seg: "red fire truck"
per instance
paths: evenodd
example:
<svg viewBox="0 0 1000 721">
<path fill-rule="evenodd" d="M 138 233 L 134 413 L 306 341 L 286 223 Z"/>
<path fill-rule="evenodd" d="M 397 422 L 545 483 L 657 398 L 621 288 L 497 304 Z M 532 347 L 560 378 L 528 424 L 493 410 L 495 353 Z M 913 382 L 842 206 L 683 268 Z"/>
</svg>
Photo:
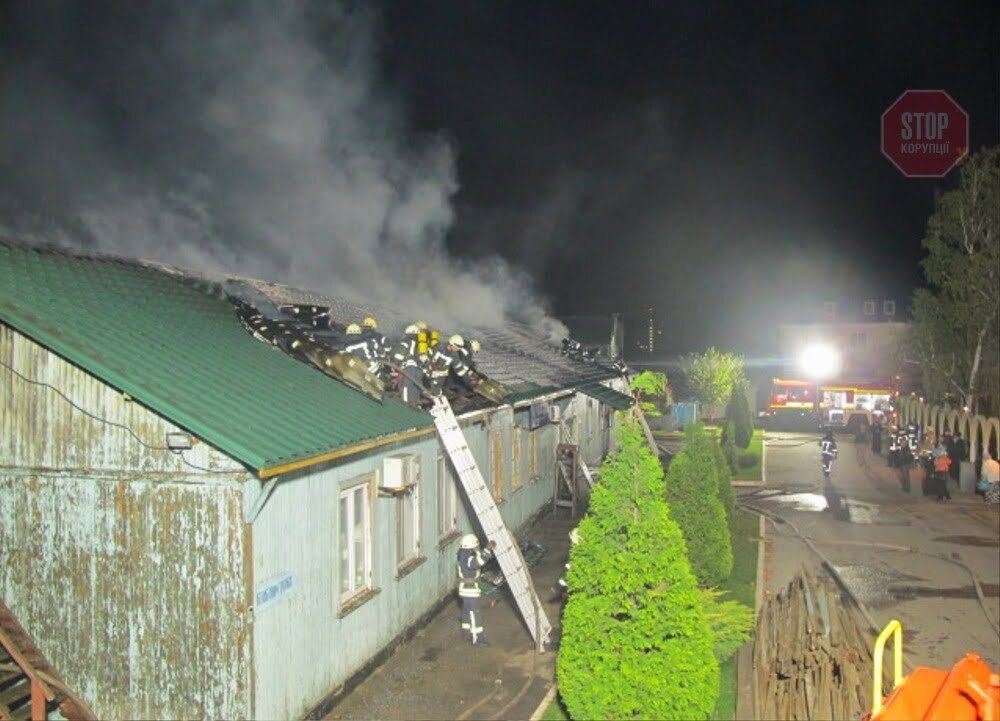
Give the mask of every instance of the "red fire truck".
<svg viewBox="0 0 1000 721">
<path fill-rule="evenodd" d="M 774 378 L 765 414 L 777 422 L 799 418 L 803 419 L 816 420 L 822 424 L 854 430 L 858 424 L 871 425 L 876 418 L 883 420 L 893 412 L 893 402 L 896 394 L 889 383 L 836 381 L 819 384 L 810 381 Z"/>
</svg>

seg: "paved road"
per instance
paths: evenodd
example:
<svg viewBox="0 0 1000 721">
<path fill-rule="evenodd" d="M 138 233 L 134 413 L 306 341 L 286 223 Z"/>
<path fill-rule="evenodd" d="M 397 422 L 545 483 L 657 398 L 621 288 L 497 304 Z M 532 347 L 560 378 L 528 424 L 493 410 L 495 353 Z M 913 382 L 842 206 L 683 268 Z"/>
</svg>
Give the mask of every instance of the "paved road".
<svg viewBox="0 0 1000 721">
<path fill-rule="evenodd" d="M 895 471 L 848 435 L 838 438 L 841 453 L 833 472 L 834 490 L 844 498 L 840 513 L 825 509 L 831 504 L 823 493 L 817 435 L 785 433 L 768 436 L 766 485 L 746 500 L 793 522 L 799 531 L 813 540 L 867 606 L 880 626 L 895 617 L 903 623 L 905 656 L 911 664 L 949 667 L 967 651 L 977 652 L 996 668 L 1000 667 L 1000 638 L 994 629 L 1000 622 L 1000 523 L 997 508 L 985 506 L 979 496 L 960 496 L 952 486 L 953 502 L 942 502 L 902 492 Z M 765 569 L 765 589 L 772 593 L 785 586 L 804 564 L 817 567 L 816 556 L 786 527 L 770 526 Z M 979 603 L 969 571 L 952 561 L 962 561 L 977 575 L 986 596 L 986 610 Z M 909 547 L 912 551 L 889 550 L 876 544 Z"/>
</svg>

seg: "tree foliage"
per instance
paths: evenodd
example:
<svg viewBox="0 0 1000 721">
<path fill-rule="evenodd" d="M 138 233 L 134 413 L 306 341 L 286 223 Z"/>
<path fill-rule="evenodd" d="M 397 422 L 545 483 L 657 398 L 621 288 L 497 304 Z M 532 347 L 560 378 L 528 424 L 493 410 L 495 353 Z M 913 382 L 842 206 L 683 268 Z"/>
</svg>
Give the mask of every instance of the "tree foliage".
<svg viewBox="0 0 1000 721">
<path fill-rule="evenodd" d="M 975 410 L 980 396 L 993 390 L 984 382 L 996 374 L 998 363 L 998 325 L 1000 321 L 1000 198 L 1000 150 L 999 146 L 972 155 L 962 165 L 959 187 L 938 197 L 922 243 L 926 255 L 921 264 L 929 287 L 916 289 L 912 304 L 913 322 L 905 342 L 904 353 L 920 363 L 927 391 L 933 401 L 946 401 L 951 397 Z"/>
<path fill-rule="evenodd" d="M 752 438 L 754 421 L 747 394 L 747 386 L 742 382 L 735 387 L 728 401 L 725 413 L 725 419 L 726 423 L 723 434 L 723 442 L 731 442 L 740 448 L 747 449 Z"/>
<path fill-rule="evenodd" d="M 705 719 L 713 711 L 719 688 L 719 670 L 713 651 L 713 636 L 705 615 L 706 605 L 690 566 L 683 537 L 664 500 L 663 471 L 636 423 L 623 420 L 618 431 L 619 449 L 607 458 L 601 469 L 601 482 L 594 487 L 589 513 L 579 526 L 581 540 L 571 550 L 571 565 L 567 578 L 569 597 L 563 613 L 563 630 L 556 667 L 560 694 L 571 716 L 578 719 Z"/>
<path fill-rule="evenodd" d="M 661 415 L 660 406 L 665 407 L 669 405 L 669 388 L 667 378 L 665 374 L 646 370 L 639 373 L 630 381 L 630 388 L 637 399 L 644 414 L 648 416 L 653 417 Z"/>
<path fill-rule="evenodd" d="M 732 467 L 725 445 L 720 443 L 713 443 L 712 447 L 717 479 L 718 496 L 726 515 L 727 522 L 731 520 L 733 511 L 735 507 L 735 494 L 732 484 L 732 475 L 736 469 Z M 729 444 L 733 456 L 735 457 L 735 449 Z"/>
<path fill-rule="evenodd" d="M 736 354 L 722 352 L 711 346 L 702 354 L 690 354 L 682 360 L 682 368 L 688 383 L 698 400 L 704 404 L 721 405 L 732 395 L 734 389 L 745 382 L 742 357 Z"/>
<path fill-rule="evenodd" d="M 666 498 L 671 510 L 671 514 L 680 527 L 685 539 L 692 568 L 701 586 L 714 586 L 724 581 L 732 571 L 733 561 L 731 542 L 726 513 L 720 500 L 715 443 L 700 424 L 692 424 L 687 428 L 684 449 L 672 459 L 665 481 Z"/>
<path fill-rule="evenodd" d="M 713 650 L 717 659 L 721 663 L 731 658 L 750 637 L 755 621 L 755 613 L 753 609 L 737 601 L 722 598 L 726 592 L 714 589 L 702 589 L 705 614 L 713 634 Z"/>
</svg>

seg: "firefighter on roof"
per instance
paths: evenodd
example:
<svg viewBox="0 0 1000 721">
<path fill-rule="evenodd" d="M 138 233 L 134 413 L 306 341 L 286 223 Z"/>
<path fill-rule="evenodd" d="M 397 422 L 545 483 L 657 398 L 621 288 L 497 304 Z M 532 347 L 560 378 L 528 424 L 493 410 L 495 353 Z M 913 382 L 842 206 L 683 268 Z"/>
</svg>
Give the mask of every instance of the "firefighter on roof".
<svg viewBox="0 0 1000 721">
<path fill-rule="evenodd" d="M 432 350 L 431 359 L 433 364 L 436 384 L 442 386 L 452 373 L 461 384 L 467 386 L 471 384 L 470 367 L 462 360 L 465 352 L 465 341 L 461 335 L 455 334 L 450 337 L 443 351 L 439 348 Z M 440 387 L 435 389 L 440 392 Z"/>
<path fill-rule="evenodd" d="M 421 353 L 418 347 L 418 338 L 420 331 L 417 324 L 411 324 L 404 330 L 404 338 L 399 342 L 393 355 L 393 360 L 399 368 L 402 375 L 401 384 L 402 401 L 412 407 L 418 407 L 420 399 L 420 387 L 425 381 L 425 368 L 428 358 L 426 350 Z"/>
<path fill-rule="evenodd" d="M 479 582 L 481 570 L 486 563 L 493 555 L 492 550 L 495 544 L 491 541 L 487 549 L 481 549 L 477 537 L 473 534 L 467 534 L 462 537 L 457 555 L 458 593 L 462 606 L 462 618 L 461 625 L 463 632 L 468 632 L 472 645 L 477 646 L 490 645 L 483 635 L 484 629 L 482 625 L 481 606 L 482 591 Z"/>
<path fill-rule="evenodd" d="M 381 375 L 382 365 L 388 354 L 387 340 L 377 329 L 377 323 L 375 319 L 369 316 L 362 321 L 359 331 L 362 340 L 347 349 L 353 353 L 355 348 L 363 354 L 368 364 L 368 371 L 374 375 Z"/>
</svg>

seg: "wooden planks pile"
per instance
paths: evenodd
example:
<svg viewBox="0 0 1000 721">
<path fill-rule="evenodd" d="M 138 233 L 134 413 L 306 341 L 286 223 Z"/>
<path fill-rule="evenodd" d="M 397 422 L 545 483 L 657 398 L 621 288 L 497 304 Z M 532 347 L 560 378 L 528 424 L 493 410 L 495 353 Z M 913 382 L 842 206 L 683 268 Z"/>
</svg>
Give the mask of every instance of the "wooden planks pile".
<svg viewBox="0 0 1000 721">
<path fill-rule="evenodd" d="M 755 635 L 753 658 L 754 710 L 756 719 L 818 720 L 859 719 L 870 710 L 872 683 L 872 636 L 864 619 L 852 600 L 844 596 L 831 581 L 817 579 L 804 570 L 789 586 L 767 602 L 760 611 Z"/>
</svg>

